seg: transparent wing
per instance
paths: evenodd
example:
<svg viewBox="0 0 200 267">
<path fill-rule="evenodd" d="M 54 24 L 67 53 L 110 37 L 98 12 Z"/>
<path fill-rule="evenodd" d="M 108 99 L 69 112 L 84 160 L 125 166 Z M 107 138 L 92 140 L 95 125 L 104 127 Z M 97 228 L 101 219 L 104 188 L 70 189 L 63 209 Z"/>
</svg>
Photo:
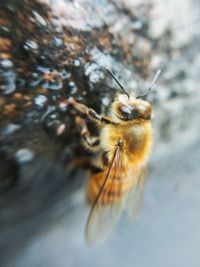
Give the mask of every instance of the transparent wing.
<svg viewBox="0 0 200 267">
<path fill-rule="evenodd" d="M 141 167 L 137 170 L 133 171 L 131 175 L 134 176 L 135 176 L 136 182 L 129 194 L 128 196 L 127 203 L 127 210 L 129 219 L 132 220 L 136 217 L 141 207 L 142 202 L 143 198 L 145 185 L 146 179 L 145 180 L 146 174 L 146 167 Z"/>
<path fill-rule="evenodd" d="M 96 240 L 105 238 L 111 231 L 114 227 L 118 221 L 123 210 L 125 199 L 121 197 L 121 193 L 123 174 L 123 150 L 122 146 L 117 145 L 115 150 L 108 170 L 105 176 L 105 179 L 98 195 L 93 205 L 89 215 L 86 227 L 86 239 L 89 245 L 90 244 L 94 243 Z"/>
</svg>

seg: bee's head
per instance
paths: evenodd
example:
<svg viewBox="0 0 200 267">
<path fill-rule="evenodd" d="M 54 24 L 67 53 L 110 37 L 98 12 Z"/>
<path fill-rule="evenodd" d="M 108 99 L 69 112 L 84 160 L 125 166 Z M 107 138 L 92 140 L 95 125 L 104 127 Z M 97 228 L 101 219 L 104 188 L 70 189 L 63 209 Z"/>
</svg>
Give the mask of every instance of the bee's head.
<svg viewBox="0 0 200 267">
<path fill-rule="evenodd" d="M 127 121 L 141 119 L 145 120 L 149 120 L 151 119 L 152 111 L 151 104 L 148 102 L 141 99 L 137 99 L 131 96 L 129 98 L 128 96 L 124 94 L 120 94 L 115 100 L 112 105 L 112 116 L 114 120 L 119 121 Z"/>
<path fill-rule="evenodd" d="M 158 70 L 155 75 L 148 89 L 144 92 L 138 96 L 136 98 L 128 94 L 128 93 L 116 78 L 113 73 L 109 70 L 107 68 L 107 70 L 119 86 L 124 93 L 119 95 L 112 104 L 111 115 L 113 119 L 114 120 L 118 122 L 121 121 L 126 121 L 143 119 L 144 120 L 150 120 L 151 118 L 152 110 L 151 105 L 150 103 L 146 101 L 141 99 L 141 97 L 143 97 L 147 95 L 151 90 L 156 82 L 162 70 Z"/>
</svg>

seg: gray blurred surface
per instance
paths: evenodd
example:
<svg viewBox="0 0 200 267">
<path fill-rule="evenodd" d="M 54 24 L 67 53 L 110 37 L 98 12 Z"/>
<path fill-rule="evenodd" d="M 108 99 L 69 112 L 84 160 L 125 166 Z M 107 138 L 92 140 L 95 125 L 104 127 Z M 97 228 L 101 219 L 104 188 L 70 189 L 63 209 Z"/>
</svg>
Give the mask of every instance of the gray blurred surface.
<svg viewBox="0 0 200 267">
<path fill-rule="evenodd" d="M 86 218 L 88 211 L 85 207 L 80 205 L 67 219 L 57 223 L 55 227 L 51 229 L 31 242 L 21 254 L 21 255 L 6 267 L 35 267 L 44 266 L 52 267 L 113 266 L 131 266 L 144 267 L 148 266 L 159 267 L 180 267 L 194 267 L 200 265 L 200 188 L 200 179 L 199 181 L 200 167 L 199 163 L 200 157 L 200 142 L 197 141 L 189 146 L 183 143 L 182 148 L 171 145 L 171 149 L 161 155 L 153 156 L 150 173 L 147 183 L 143 206 L 138 219 L 133 223 L 128 222 L 126 216 L 122 218 L 118 226 L 107 240 L 92 247 L 86 247 L 84 240 L 84 229 Z M 75 197 L 81 201 L 82 196 L 80 192 L 80 197 Z"/>
</svg>

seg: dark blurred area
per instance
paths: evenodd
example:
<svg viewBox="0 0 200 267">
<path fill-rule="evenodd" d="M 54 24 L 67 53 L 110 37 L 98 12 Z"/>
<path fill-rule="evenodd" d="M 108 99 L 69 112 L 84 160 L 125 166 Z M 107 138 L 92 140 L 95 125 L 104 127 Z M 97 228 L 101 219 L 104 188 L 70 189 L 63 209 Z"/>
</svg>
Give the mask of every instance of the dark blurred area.
<svg viewBox="0 0 200 267">
<path fill-rule="evenodd" d="M 200 153 L 199 132 L 200 100 L 199 76 L 200 60 L 199 51 L 200 7 L 197 0 L 154 1 L 112 0 L 95 1 L 91 0 L 37 0 L 31 1 L 1 0 L 0 7 L 0 265 L 8 267 L 71 266 L 167 266 L 198 266 L 200 262 L 199 250 L 200 246 L 199 214 L 200 200 L 199 165 Z M 108 240 L 88 249 L 84 240 L 84 228 L 89 209 L 86 204 L 84 190 L 87 174 L 78 164 L 85 157 L 90 159 L 93 155 L 84 149 L 81 143 L 80 133 L 75 124 L 76 112 L 69 107 L 67 100 L 70 96 L 105 115 L 119 89 L 103 68 L 111 69 L 129 91 L 142 92 L 149 84 L 158 68 L 162 70 L 162 74 L 155 88 L 148 97 L 153 106 L 154 143 L 151 156 L 143 205 L 139 216 L 135 222 L 129 223 L 125 216 Z"/>
</svg>

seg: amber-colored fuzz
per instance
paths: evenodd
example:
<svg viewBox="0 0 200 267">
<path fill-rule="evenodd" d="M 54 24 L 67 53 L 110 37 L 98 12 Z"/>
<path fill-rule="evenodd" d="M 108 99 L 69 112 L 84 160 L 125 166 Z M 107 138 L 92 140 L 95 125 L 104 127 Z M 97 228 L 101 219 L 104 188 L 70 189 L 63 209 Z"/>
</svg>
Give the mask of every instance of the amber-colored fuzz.
<svg viewBox="0 0 200 267">
<path fill-rule="evenodd" d="M 87 197 L 90 202 L 94 203 L 100 191 L 109 170 L 110 168 L 110 172 L 108 180 L 98 201 L 103 205 L 111 204 L 117 202 L 127 194 L 137 183 L 141 171 L 146 163 L 150 151 L 152 136 L 152 131 L 150 122 L 140 120 L 135 123 L 125 123 L 122 125 L 105 125 L 101 130 L 100 141 L 103 151 L 106 151 L 107 160 L 106 164 L 102 165 L 102 172 L 97 173 L 90 176 L 87 187 Z M 118 148 L 118 159 L 116 155 L 112 167 L 110 166 L 118 140 L 122 140 L 123 145 L 122 149 Z"/>
</svg>

